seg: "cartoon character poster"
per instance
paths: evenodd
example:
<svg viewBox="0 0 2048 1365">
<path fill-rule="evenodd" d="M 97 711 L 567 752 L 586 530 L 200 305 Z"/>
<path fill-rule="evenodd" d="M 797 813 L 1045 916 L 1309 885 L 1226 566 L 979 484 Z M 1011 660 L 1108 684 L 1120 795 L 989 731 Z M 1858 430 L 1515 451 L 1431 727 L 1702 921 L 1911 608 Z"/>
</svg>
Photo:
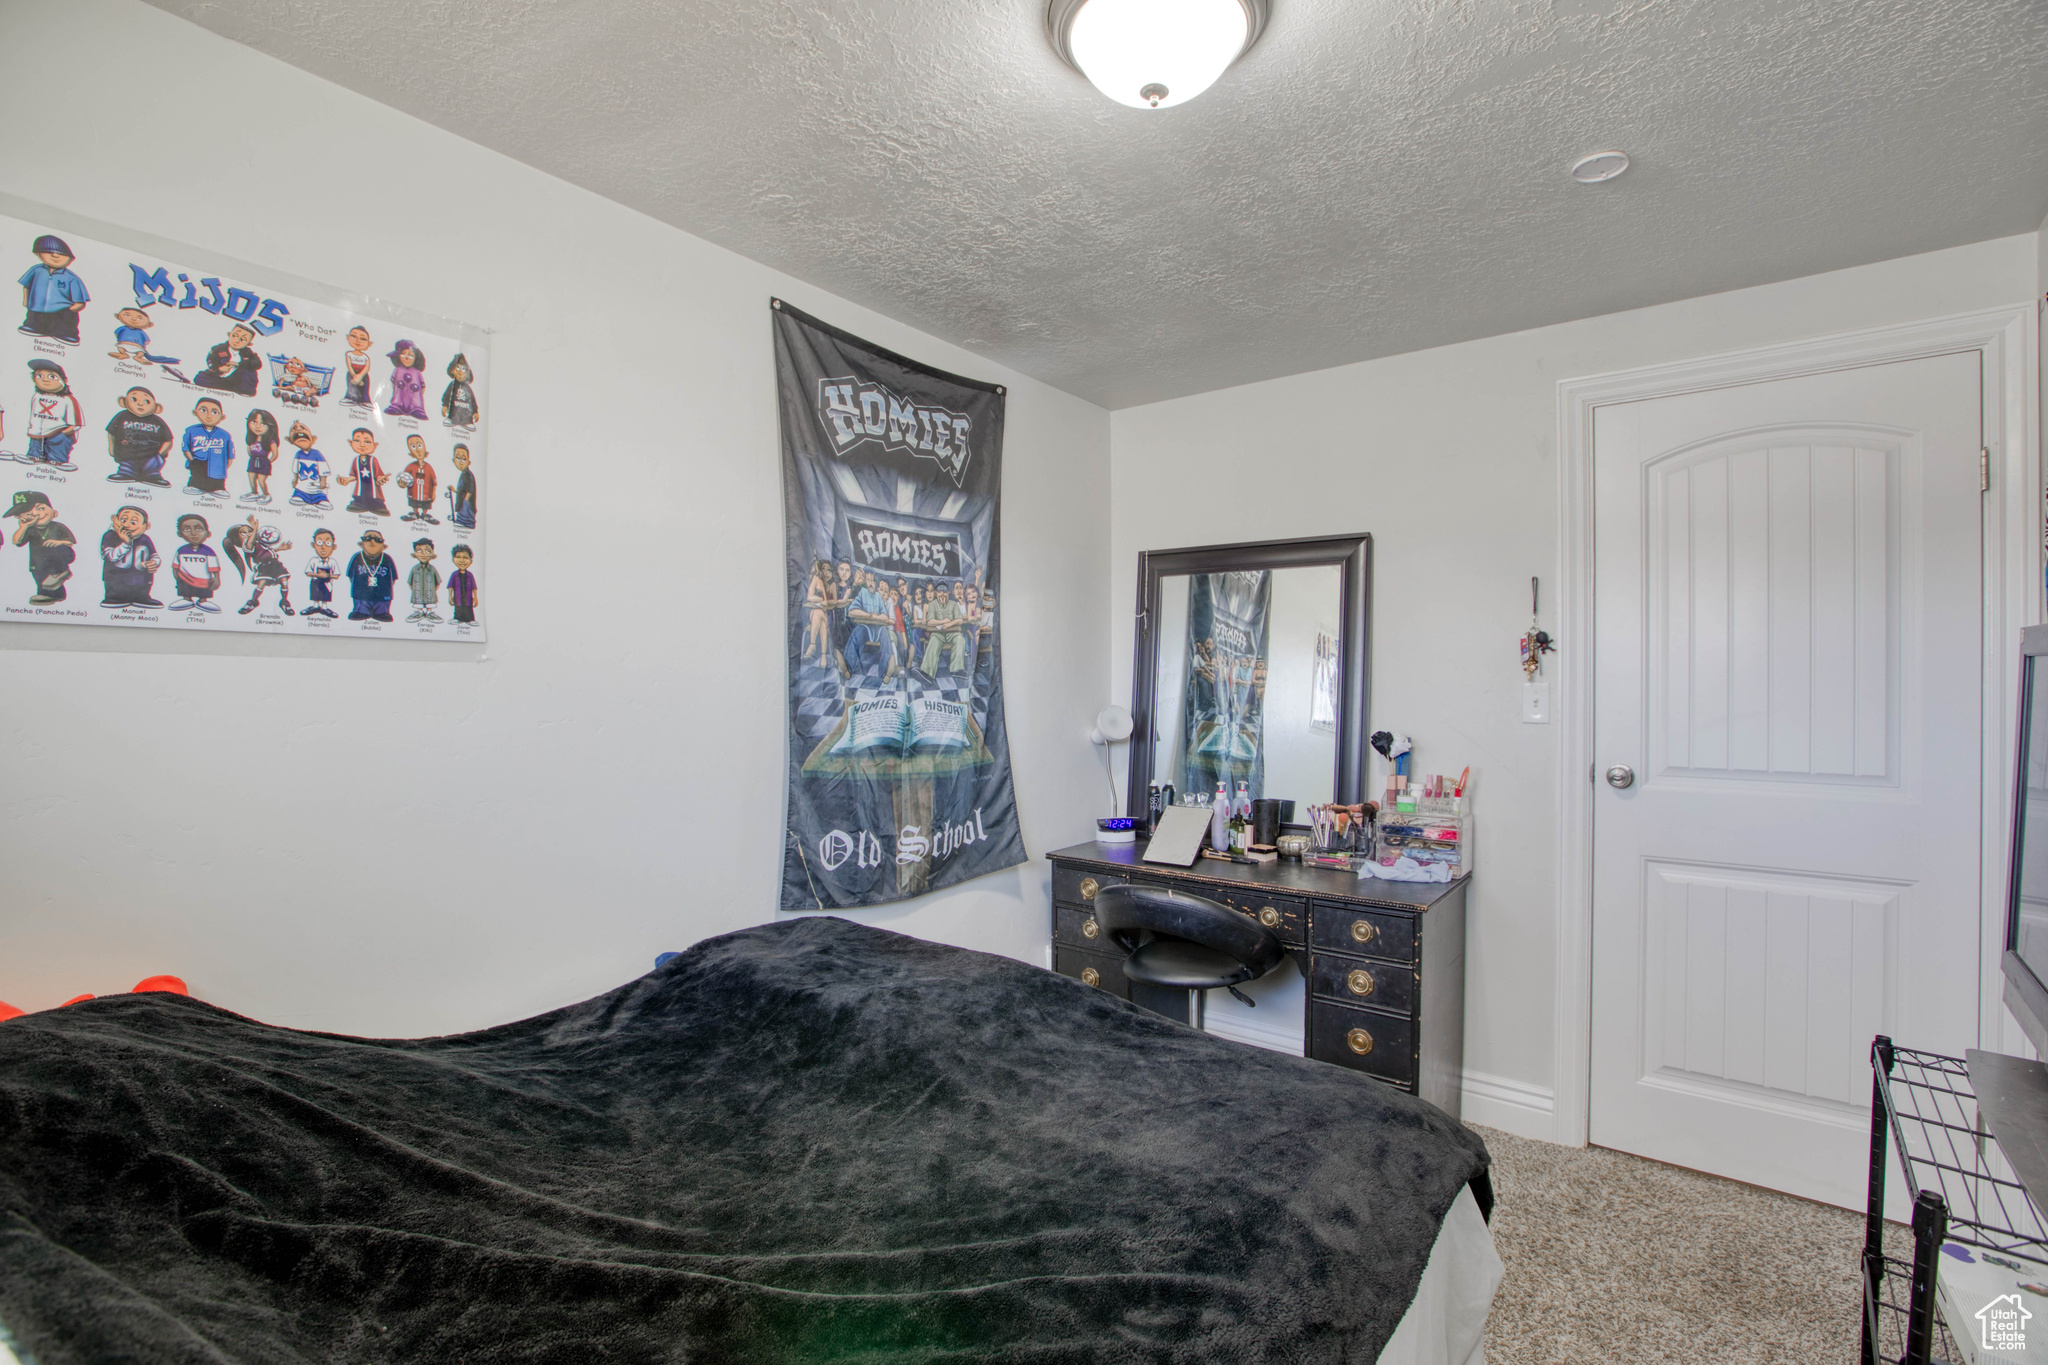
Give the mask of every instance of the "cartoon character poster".
<svg viewBox="0 0 2048 1365">
<path fill-rule="evenodd" d="M 1263 795 L 1263 707 L 1268 670 L 1269 622 L 1272 587 L 1270 570 L 1192 575 L 1189 582 L 1187 660 L 1182 729 L 1179 739 L 1181 791 L 1208 793 L 1221 781 L 1233 796 L 1238 782 L 1246 782 L 1254 799 Z"/>
<path fill-rule="evenodd" d="M 485 337 L 461 324 L 400 322 L 397 309 L 328 303 L 267 285 L 253 272 L 211 267 L 198 249 L 129 246 L 60 225 L 0 214 L 0 250 L 18 273 L 15 324 L 0 330 L 0 621 L 481 642 L 487 566 L 479 510 L 488 464 Z"/>
<path fill-rule="evenodd" d="M 878 905 L 922 894 L 1025 861 L 1011 780 L 1000 666 L 998 534 L 1004 389 L 940 372 L 855 338 L 776 301 L 771 311 L 778 379 L 785 495 L 790 687 L 787 817 L 780 904 L 786 910 Z"/>
</svg>

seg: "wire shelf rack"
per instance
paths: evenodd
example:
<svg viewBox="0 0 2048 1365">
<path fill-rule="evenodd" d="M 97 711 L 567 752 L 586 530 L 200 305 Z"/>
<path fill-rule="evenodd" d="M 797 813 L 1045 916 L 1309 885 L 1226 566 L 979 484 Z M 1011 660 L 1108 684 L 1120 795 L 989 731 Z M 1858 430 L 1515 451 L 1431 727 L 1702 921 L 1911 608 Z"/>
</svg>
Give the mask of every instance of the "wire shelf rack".
<svg viewBox="0 0 2048 1365">
<path fill-rule="evenodd" d="M 1866 1281 L 1864 1362 L 1868 1365 L 1883 1362 L 1925 1361 L 1933 1365 L 1944 1365 L 1962 1360 L 1943 1316 L 1933 1313 L 1926 1354 L 1915 1356 L 1910 1351 L 1912 1261 L 1886 1255 L 1880 1259 L 1881 1277 L 1874 1295 Z"/>
<path fill-rule="evenodd" d="M 1984 1125 L 1963 1059 L 1898 1047 L 1881 1034 L 1872 1044 L 1873 1090 L 1870 1165 L 1863 1264 L 1862 1363 L 1866 1365 L 1926 1365 L 1962 1359 L 1936 1305 L 1941 1246 L 1948 1241 L 2040 1267 L 2048 1278 L 2048 1226 Z M 1913 1257 L 1909 1260 L 1884 1254 L 1884 1215 L 1888 1153 L 1896 1153 L 1913 1206 Z"/>
</svg>

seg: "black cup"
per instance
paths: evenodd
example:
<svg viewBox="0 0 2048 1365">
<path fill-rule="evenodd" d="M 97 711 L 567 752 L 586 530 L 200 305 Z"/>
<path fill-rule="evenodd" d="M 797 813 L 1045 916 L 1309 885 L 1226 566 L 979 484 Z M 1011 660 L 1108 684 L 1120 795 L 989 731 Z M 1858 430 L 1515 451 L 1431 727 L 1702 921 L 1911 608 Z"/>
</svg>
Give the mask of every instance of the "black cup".
<svg viewBox="0 0 2048 1365">
<path fill-rule="evenodd" d="M 1252 843 L 1270 848 L 1275 844 L 1280 833 L 1283 820 L 1283 806 L 1292 804 L 1275 798 L 1262 798 L 1252 801 Z"/>
</svg>

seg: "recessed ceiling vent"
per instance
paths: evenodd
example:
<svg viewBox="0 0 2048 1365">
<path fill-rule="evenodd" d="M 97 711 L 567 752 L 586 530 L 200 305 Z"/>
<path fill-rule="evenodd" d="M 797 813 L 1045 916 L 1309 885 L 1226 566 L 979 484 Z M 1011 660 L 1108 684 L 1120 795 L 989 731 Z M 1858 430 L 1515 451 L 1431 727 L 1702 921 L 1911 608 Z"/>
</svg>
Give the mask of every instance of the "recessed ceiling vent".
<svg viewBox="0 0 2048 1365">
<path fill-rule="evenodd" d="M 1594 184 L 1613 180 L 1623 174 L 1630 166 L 1630 159 L 1624 152 L 1610 150 L 1593 153 L 1578 160 L 1571 168 L 1570 175 L 1574 180 L 1584 184 Z"/>
</svg>

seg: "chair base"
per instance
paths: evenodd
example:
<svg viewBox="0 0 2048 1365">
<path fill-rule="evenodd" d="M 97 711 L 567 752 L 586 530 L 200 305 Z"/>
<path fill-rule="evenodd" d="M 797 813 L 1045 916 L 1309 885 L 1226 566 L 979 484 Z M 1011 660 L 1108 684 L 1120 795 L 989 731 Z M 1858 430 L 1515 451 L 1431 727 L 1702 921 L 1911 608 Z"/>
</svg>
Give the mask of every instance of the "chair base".
<svg viewBox="0 0 2048 1365">
<path fill-rule="evenodd" d="M 1207 990 L 1162 986 L 1134 980 L 1130 984 L 1132 1002 L 1149 1011 L 1200 1030 L 1205 1029 Z"/>
</svg>

